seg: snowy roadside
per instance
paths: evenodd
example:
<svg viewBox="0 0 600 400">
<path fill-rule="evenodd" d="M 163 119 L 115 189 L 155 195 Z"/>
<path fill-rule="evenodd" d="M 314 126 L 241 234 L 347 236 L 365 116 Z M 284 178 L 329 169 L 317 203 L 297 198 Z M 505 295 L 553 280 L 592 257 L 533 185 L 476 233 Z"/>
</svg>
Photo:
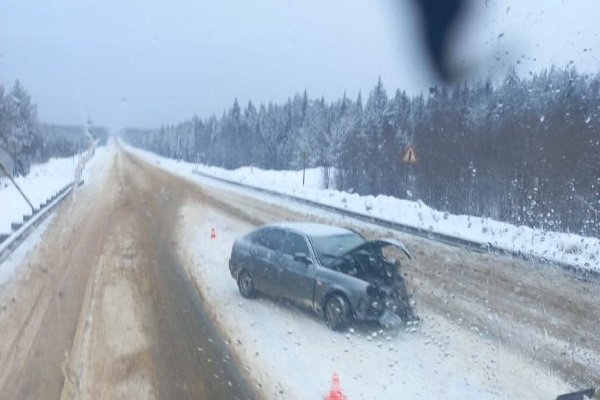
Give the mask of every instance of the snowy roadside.
<svg viewBox="0 0 600 400">
<path fill-rule="evenodd" d="M 72 157 L 60 158 L 53 158 L 43 164 L 36 164 L 31 167 L 31 172 L 27 176 L 15 178 L 17 183 L 36 208 L 38 207 L 54 194 L 73 181 L 75 170 L 82 155 L 80 154 Z M 27 214 L 31 214 L 31 208 L 21 196 L 18 191 L 7 177 L 0 177 L 0 204 L 2 204 L 0 211 L 0 233 L 7 234 L 11 232 L 11 223 L 21 221 L 23 215 Z"/>
<path fill-rule="evenodd" d="M 230 277 L 227 263 L 234 239 L 254 227 L 212 209 L 206 209 L 198 204 L 190 204 L 180 211 L 180 228 L 178 239 L 180 256 L 231 347 L 236 351 L 244 367 L 266 399 L 321 399 L 328 393 L 332 374 L 337 371 L 341 380 L 341 386 L 348 399 L 460 399 L 551 398 L 570 389 L 561 379 L 533 365 L 523 356 L 516 355 L 496 342 L 456 324 L 441 315 L 422 310 L 423 325 L 400 330 L 371 327 L 358 327 L 345 333 L 331 332 L 320 318 L 302 310 L 265 298 L 246 300 L 239 295 L 235 281 Z M 212 240 L 209 233 L 216 226 L 217 238 Z"/>
<path fill-rule="evenodd" d="M 453 215 L 435 210 L 419 201 L 402 200 L 388 196 L 366 196 L 322 188 L 321 170 L 317 168 L 307 170 L 305 184 L 302 186 L 302 171 L 267 171 L 249 167 L 231 170 L 194 164 L 166 158 L 147 151 L 124 144 L 126 149 L 163 168 L 192 180 L 199 181 L 204 179 L 192 172 L 197 171 L 213 176 L 283 193 L 359 213 L 403 224 L 484 244 L 490 244 L 498 248 L 544 258 L 560 263 L 600 272 L 600 239 L 572 234 L 534 229 L 524 226 L 518 226 L 485 218 L 463 215 Z"/>
<path fill-rule="evenodd" d="M 35 205 L 43 202 L 57 191 L 72 181 L 78 161 L 71 158 L 51 159 L 48 163 L 32 166 L 32 172 L 26 177 L 22 177 L 18 183 Z M 50 224 L 54 216 L 52 215 L 37 227 L 17 249 L 5 260 L 0 265 L 0 287 L 8 281 L 26 258 L 42 239 L 47 228 Z M 0 227 L 4 228 L 7 224 L 8 229 L 0 229 L 0 233 L 9 233 L 11 222 L 20 221 L 23 214 L 30 213 L 30 208 L 20 196 L 16 189 L 9 182 L 9 187 L 4 187 L 4 181 L 0 193 L 0 203 L 9 205 L 5 210 L 4 206 L 0 211 Z M 86 165 L 83 171 L 83 177 L 86 185 L 93 184 L 105 168 L 107 159 L 115 150 L 113 145 L 97 148 L 94 155 Z"/>
</svg>

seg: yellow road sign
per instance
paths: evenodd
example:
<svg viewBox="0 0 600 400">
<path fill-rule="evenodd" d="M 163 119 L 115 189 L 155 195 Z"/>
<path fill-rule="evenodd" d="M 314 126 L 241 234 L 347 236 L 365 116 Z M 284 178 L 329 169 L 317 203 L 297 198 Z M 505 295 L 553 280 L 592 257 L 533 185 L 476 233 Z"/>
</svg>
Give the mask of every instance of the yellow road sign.
<svg viewBox="0 0 600 400">
<path fill-rule="evenodd" d="M 417 163 L 418 161 L 417 155 L 414 146 L 410 145 L 408 146 L 407 146 L 402 159 L 403 162 L 412 165 Z"/>
</svg>

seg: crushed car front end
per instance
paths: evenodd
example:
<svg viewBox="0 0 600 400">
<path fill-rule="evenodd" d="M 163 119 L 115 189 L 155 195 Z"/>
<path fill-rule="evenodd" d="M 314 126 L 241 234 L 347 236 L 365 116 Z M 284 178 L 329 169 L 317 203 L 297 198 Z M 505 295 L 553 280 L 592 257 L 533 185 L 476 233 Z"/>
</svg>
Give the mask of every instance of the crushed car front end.
<svg viewBox="0 0 600 400">
<path fill-rule="evenodd" d="M 411 256 L 404 243 L 389 239 L 382 239 L 371 241 L 367 241 L 347 252 L 330 264 L 330 268 L 359 279 L 368 283 L 354 307 L 354 319 L 361 321 L 369 321 L 378 322 L 384 325 L 403 323 L 418 320 L 415 308 L 415 304 L 408 292 L 406 282 L 400 271 L 402 266 L 399 261 L 387 259 L 383 254 L 382 249 L 389 246 L 393 246 L 403 252 L 410 260 Z"/>
</svg>

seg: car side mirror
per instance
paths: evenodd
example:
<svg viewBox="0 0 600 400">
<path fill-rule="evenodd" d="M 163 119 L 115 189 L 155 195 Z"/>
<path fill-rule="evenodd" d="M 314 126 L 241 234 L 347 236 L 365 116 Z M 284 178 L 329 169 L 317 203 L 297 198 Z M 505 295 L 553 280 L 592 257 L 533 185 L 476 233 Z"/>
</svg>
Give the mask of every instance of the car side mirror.
<svg viewBox="0 0 600 400">
<path fill-rule="evenodd" d="M 312 263 L 308 256 L 304 253 L 295 253 L 294 255 L 294 259 L 295 261 L 303 263 L 307 265 Z"/>
</svg>

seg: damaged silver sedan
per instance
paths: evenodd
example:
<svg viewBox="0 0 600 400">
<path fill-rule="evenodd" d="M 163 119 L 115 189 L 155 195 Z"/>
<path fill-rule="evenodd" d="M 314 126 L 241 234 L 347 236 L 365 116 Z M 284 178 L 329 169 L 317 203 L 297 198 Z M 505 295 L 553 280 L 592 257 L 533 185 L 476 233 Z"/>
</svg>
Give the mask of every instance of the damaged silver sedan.
<svg viewBox="0 0 600 400">
<path fill-rule="evenodd" d="M 280 223 L 262 227 L 236 240 L 233 246 L 229 265 L 231 276 L 236 280 L 241 295 L 248 298 L 254 297 L 258 292 L 292 301 L 324 316 L 327 323 L 334 330 L 344 329 L 352 320 L 375 321 L 385 324 L 415 320 L 416 314 L 403 277 L 400 272 L 400 262 L 384 255 L 384 248 L 392 247 L 401 251 L 410 259 L 410 253 L 401 242 L 390 239 L 367 240 L 360 234 L 351 230 L 333 226 L 309 223 Z"/>
</svg>

